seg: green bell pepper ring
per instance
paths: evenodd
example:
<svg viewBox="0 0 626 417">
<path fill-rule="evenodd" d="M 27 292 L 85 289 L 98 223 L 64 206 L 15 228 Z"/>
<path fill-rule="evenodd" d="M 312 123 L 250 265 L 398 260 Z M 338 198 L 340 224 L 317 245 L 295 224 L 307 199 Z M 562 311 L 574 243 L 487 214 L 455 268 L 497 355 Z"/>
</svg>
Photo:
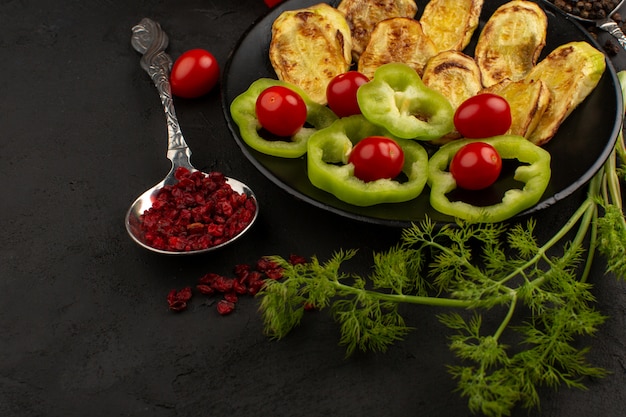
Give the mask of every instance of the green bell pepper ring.
<svg viewBox="0 0 626 417">
<path fill-rule="evenodd" d="M 258 151 L 269 155 L 286 158 L 297 158 L 306 154 L 308 138 L 319 129 L 329 126 L 337 117 L 330 109 L 312 101 L 305 92 L 295 85 L 281 81 L 267 78 L 261 78 L 252 83 L 248 89 L 233 100 L 230 107 L 231 116 L 239 128 L 241 137 L 247 145 Z M 256 115 L 256 100 L 265 89 L 277 85 L 285 86 L 297 93 L 303 98 L 307 108 L 307 124 L 314 127 L 303 126 L 290 140 L 271 140 L 263 138 L 259 133 L 262 128 Z"/>
<path fill-rule="evenodd" d="M 537 203 L 547 188 L 551 175 L 550 163 L 551 159 L 550 153 L 520 136 L 512 135 L 502 135 L 489 138 L 476 140 L 464 139 L 451 142 L 443 146 L 430 158 L 428 182 L 431 189 L 430 196 L 430 204 L 436 210 L 442 213 L 472 222 L 499 222 L 510 218 Z M 451 201 L 446 194 L 458 187 L 452 174 L 448 170 L 449 164 L 458 150 L 468 143 L 477 141 L 484 142 L 492 145 L 498 152 L 503 159 L 518 159 L 522 164 L 515 169 L 514 179 L 524 183 L 523 189 L 511 189 L 506 191 L 500 203 L 483 207 L 475 206 L 462 201 Z"/>
<path fill-rule="evenodd" d="M 454 130 L 454 109 L 446 97 L 425 85 L 416 71 L 406 64 L 398 63 L 389 63 L 381 66 L 376 70 L 372 80 L 359 88 L 357 92 L 357 100 L 362 113 L 371 123 L 384 127 L 391 133 L 400 138 L 422 140 L 426 141 L 440 138 Z"/>
<path fill-rule="evenodd" d="M 340 200 L 356 206 L 369 206 L 381 203 L 401 202 L 410 200 L 418 196 L 426 185 L 428 173 L 428 155 L 425 149 L 418 143 L 393 137 L 385 129 L 368 122 L 361 114 L 339 119 L 330 126 L 312 135 L 308 142 L 307 161 L 308 177 L 314 186 L 332 194 Z M 405 159 L 402 171 L 407 177 L 406 181 L 400 182 L 393 179 L 380 179 L 368 182 L 363 181 L 354 176 L 354 165 L 347 162 L 352 147 L 361 140 L 370 136 L 386 136 L 396 141 L 403 150 Z"/>
</svg>

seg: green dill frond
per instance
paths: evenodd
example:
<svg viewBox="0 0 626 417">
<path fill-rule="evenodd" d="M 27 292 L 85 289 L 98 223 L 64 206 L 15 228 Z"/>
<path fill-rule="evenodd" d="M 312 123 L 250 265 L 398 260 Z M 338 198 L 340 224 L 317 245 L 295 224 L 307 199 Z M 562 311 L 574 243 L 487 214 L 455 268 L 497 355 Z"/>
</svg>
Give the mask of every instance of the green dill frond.
<svg viewBox="0 0 626 417">
<path fill-rule="evenodd" d="M 437 288 L 440 293 L 453 291 L 458 286 L 458 282 L 463 279 L 465 273 L 466 263 L 465 259 L 454 252 L 452 248 L 448 251 L 444 251 L 437 253 L 432 261 L 429 265 L 428 276 L 433 279 L 433 285 Z"/>
<path fill-rule="evenodd" d="M 428 217 L 421 222 L 412 224 L 411 227 L 406 228 L 402 231 L 401 238 L 401 243 L 403 247 L 420 247 L 422 244 L 432 242 L 434 241 L 434 237 L 437 233 L 436 228 L 436 224 Z M 449 227 L 443 224 L 442 229 Z"/>
<path fill-rule="evenodd" d="M 556 294 L 544 290 L 533 281 L 527 281 L 517 289 L 517 293 L 518 297 L 524 304 L 530 308 L 533 315 L 540 315 L 550 306 L 561 304 L 561 298 Z"/>
<path fill-rule="evenodd" d="M 459 358 L 472 361 L 484 368 L 489 368 L 496 365 L 508 364 L 508 357 L 506 352 L 507 346 L 500 344 L 492 335 L 481 336 L 482 317 L 478 314 L 474 314 L 468 321 L 464 320 L 458 313 L 438 315 L 439 321 L 451 329 L 456 330 L 458 332 L 450 336 L 450 348 Z"/>
<path fill-rule="evenodd" d="M 555 387 L 561 384 L 581 389 L 585 388 L 581 380 L 585 377 L 602 377 L 606 372 L 602 369 L 591 365 L 586 361 L 587 348 L 578 348 L 572 343 L 580 336 L 593 335 L 606 318 L 601 314 L 582 302 L 569 302 L 562 300 L 562 304 L 544 308 L 541 313 L 533 316 L 530 321 L 521 326 L 514 327 L 523 337 L 523 344 L 527 347 L 511 359 L 519 368 L 525 370 L 525 378 L 539 385 Z"/>
<path fill-rule="evenodd" d="M 455 313 L 446 313 L 437 315 L 438 320 L 447 327 L 454 330 L 458 330 L 460 334 L 464 334 L 470 337 L 477 338 L 480 336 L 480 330 L 482 323 L 482 318 L 480 314 L 476 313 L 472 315 L 471 319 L 467 322 L 459 313 L 453 312 Z"/>
<path fill-rule="evenodd" d="M 458 382 L 458 390 L 462 397 L 468 398 L 468 407 L 472 413 L 477 414 L 479 413 L 488 417 L 502 417 L 511 415 L 511 411 L 521 398 L 519 379 L 512 376 L 505 367 L 489 374 L 479 368 L 463 366 L 449 367 L 449 372 Z"/>
<path fill-rule="evenodd" d="M 299 294 L 300 288 L 300 283 L 295 280 L 286 279 L 282 281 L 271 280 L 267 280 L 265 284 L 259 293 L 261 297 L 260 309 L 264 325 L 264 331 L 270 338 L 280 339 L 287 335 L 293 328 L 300 324 L 304 311 L 304 298 Z"/>
<path fill-rule="evenodd" d="M 374 266 L 370 279 L 375 289 L 388 289 L 395 294 L 407 294 L 426 295 L 428 284 L 421 274 L 422 269 L 425 262 L 424 256 L 420 250 L 412 249 L 402 249 L 399 247 L 393 247 L 386 252 L 374 254 Z"/>
<path fill-rule="evenodd" d="M 499 344 L 495 338 L 491 336 L 484 336 L 473 340 L 469 339 L 457 338 L 452 341 L 450 345 L 451 351 L 455 352 L 458 357 L 465 360 L 469 360 L 479 364 L 483 367 L 487 369 L 497 365 L 506 365 L 509 361 L 506 351 L 507 346 Z"/>
<path fill-rule="evenodd" d="M 341 267 L 344 263 L 353 258 L 357 254 L 358 250 L 356 249 L 351 249 L 345 250 L 341 249 L 341 250 L 336 251 L 333 255 L 328 261 L 324 263 L 322 269 L 324 274 L 331 279 L 335 279 L 339 280 L 344 278 L 347 276 L 340 272 Z"/>
<path fill-rule="evenodd" d="M 405 325 L 404 320 L 398 312 L 396 303 L 384 303 L 361 292 L 357 297 L 350 299 L 344 299 L 336 301 L 333 306 L 333 316 L 340 325 L 341 336 L 339 344 L 346 346 L 346 356 L 350 356 L 356 350 L 385 352 L 389 346 L 405 337 L 411 329 Z"/>
<path fill-rule="evenodd" d="M 511 260 L 507 258 L 506 253 L 499 241 L 492 244 L 485 244 L 482 248 L 482 261 L 484 270 L 486 275 L 494 277 L 503 275 L 503 271 L 510 270 L 513 265 L 511 264 Z"/>
<path fill-rule="evenodd" d="M 605 215 L 597 219 L 598 233 L 597 247 L 599 251 L 607 261 L 607 272 L 612 272 L 621 279 L 626 280 L 626 227 L 624 227 L 624 216 L 619 206 L 612 204 L 604 204 Z"/>
<path fill-rule="evenodd" d="M 507 239 L 509 247 L 517 251 L 519 257 L 523 259 L 530 259 L 539 252 L 539 247 L 534 232 L 536 224 L 535 220 L 531 218 L 525 225 L 518 223 L 512 226 L 508 232 Z"/>
</svg>

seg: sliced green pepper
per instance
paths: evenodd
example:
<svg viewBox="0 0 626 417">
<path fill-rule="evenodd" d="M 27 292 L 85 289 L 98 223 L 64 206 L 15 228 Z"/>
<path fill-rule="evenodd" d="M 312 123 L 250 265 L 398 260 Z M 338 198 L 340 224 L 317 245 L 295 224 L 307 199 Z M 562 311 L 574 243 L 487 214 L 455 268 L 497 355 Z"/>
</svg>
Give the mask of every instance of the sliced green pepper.
<svg viewBox="0 0 626 417">
<path fill-rule="evenodd" d="M 547 188 L 551 175 L 550 163 L 551 159 L 549 152 L 520 136 L 512 135 L 503 135 L 489 138 L 476 140 L 464 139 L 451 142 L 443 146 L 430 158 L 429 167 L 430 204 L 436 210 L 442 213 L 472 222 L 496 222 L 505 220 L 536 204 L 540 199 Z M 502 159 L 516 159 L 522 163 L 515 170 L 514 179 L 525 184 L 522 189 L 511 189 L 505 192 L 501 202 L 490 206 L 480 207 L 461 201 L 451 201 L 446 195 L 457 187 L 456 181 L 448 169 L 450 163 L 453 157 L 459 149 L 468 143 L 476 141 L 484 142 L 492 145 L 498 152 Z"/>
<path fill-rule="evenodd" d="M 454 114 L 454 109 L 446 97 L 425 85 L 416 71 L 406 64 L 398 63 L 389 63 L 381 66 L 376 70 L 371 81 L 361 86 L 357 92 L 357 98 L 362 114 L 372 123 L 384 127 L 395 136 L 406 139 L 427 140 L 437 139 L 454 130 L 453 118 Z"/>
<path fill-rule="evenodd" d="M 427 180 L 428 172 L 428 156 L 426 150 L 419 144 L 413 141 L 396 138 L 385 129 L 368 122 L 362 115 L 356 115 L 337 120 L 330 126 L 315 133 L 309 140 L 307 158 L 308 176 L 313 185 L 332 194 L 342 201 L 359 206 L 369 206 L 381 203 L 401 202 L 410 200 L 418 196 L 424 188 Z M 393 179 L 381 179 L 369 182 L 365 182 L 354 176 L 354 165 L 347 162 L 352 147 L 361 140 L 370 136 L 385 136 L 395 140 L 403 150 L 405 159 L 402 171 L 407 177 L 406 181 L 400 182 Z"/>
<path fill-rule="evenodd" d="M 239 128 L 242 139 L 252 148 L 263 153 L 274 156 L 288 158 L 297 158 L 306 154 L 308 138 L 319 129 L 329 126 L 337 117 L 330 109 L 312 101 L 305 92 L 295 85 L 281 81 L 267 78 L 261 78 L 252 83 L 248 89 L 233 100 L 230 107 L 231 116 Z M 291 141 L 266 139 L 258 133 L 262 128 L 256 115 L 256 100 L 265 89 L 276 85 L 284 86 L 291 89 L 302 97 L 307 107 L 307 124 L 313 127 L 304 126 L 292 137 Z"/>
</svg>

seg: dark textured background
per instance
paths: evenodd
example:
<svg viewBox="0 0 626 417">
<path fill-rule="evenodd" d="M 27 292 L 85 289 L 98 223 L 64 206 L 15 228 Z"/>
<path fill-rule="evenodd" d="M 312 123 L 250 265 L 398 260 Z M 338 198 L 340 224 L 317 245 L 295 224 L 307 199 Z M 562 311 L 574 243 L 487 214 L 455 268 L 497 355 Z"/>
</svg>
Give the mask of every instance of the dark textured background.
<svg viewBox="0 0 626 417">
<path fill-rule="evenodd" d="M 166 174 L 164 118 L 155 88 L 139 66 L 139 55 L 130 47 L 130 28 L 146 15 L 160 22 L 170 37 L 170 54 L 175 57 L 185 50 L 199 46 L 211 50 L 222 65 L 244 31 L 268 10 L 261 0 L 94 1 L 0 0 L 0 113 L 2 194 L 0 198 L 0 416 L 7 416 L 395 416 L 469 416 L 465 400 L 459 397 L 445 367 L 455 360 L 447 349 L 446 332 L 434 317 L 439 310 L 431 308 L 406 308 L 406 318 L 417 329 L 385 354 L 359 354 L 347 359 L 338 343 L 337 328 L 326 313 L 311 313 L 298 330 L 281 342 L 269 341 L 263 334 L 256 299 L 242 299 L 231 316 L 219 317 L 210 301 L 197 296 L 182 315 L 169 312 L 165 299 L 169 289 L 192 285 L 206 272 L 229 274 L 236 263 L 252 263 L 265 254 L 319 256 L 322 260 L 339 248 L 361 248 L 353 268 L 366 273 L 371 251 L 385 248 L 397 241 L 400 231 L 347 220 L 296 201 L 259 174 L 235 144 L 224 121 L 218 88 L 200 100 L 176 100 L 178 116 L 198 169 L 223 171 L 247 182 L 256 190 L 262 206 L 259 221 L 246 238 L 216 253 L 190 259 L 158 257 L 139 248 L 127 237 L 122 220 L 131 200 Z M 596 338 L 582 341 L 592 347 L 588 360 L 612 372 L 605 379 L 586 381 L 589 390 L 542 390 L 541 416 L 621 416 L 626 397 L 626 286 L 603 274 L 602 260 L 596 262 L 592 278 L 599 309 L 610 317 Z M 542 214 L 538 229 L 547 235 L 581 201 L 578 194 Z M 613 61 L 622 67 L 623 51 Z M 528 412 L 516 409 L 515 416 L 526 416 Z"/>
</svg>

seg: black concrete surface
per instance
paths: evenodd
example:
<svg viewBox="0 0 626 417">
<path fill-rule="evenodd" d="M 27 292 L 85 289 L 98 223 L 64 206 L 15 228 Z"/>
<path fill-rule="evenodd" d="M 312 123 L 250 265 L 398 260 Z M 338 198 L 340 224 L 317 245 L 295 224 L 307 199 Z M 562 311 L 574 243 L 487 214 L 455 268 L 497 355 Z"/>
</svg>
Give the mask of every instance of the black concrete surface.
<svg viewBox="0 0 626 417">
<path fill-rule="evenodd" d="M 194 46 L 208 48 L 223 65 L 242 33 L 268 10 L 261 0 L 133 0 L 56 0 L 1 0 L 0 5 L 0 169 L 3 186 L 0 203 L 0 417 L 221 416 L 398 416 L 459 417 L 471 415 L 445 368 L 455 360 L 447 347 L 447 334 L 435 317 L 440 310 L 432 308 L 406 308 L 406 318 L 417 329 L 384 354 L 358 354 L 345 359 L 334 322 L 326 312 L 311 313 L 300 327 L 280 343 L 264 337 L 256 299 L 244 298 L 231 316 L 219 317 L 213 304 L 200 297 L 192 299 L 189 310 L 177 315 L 167 310 L 166 295 L 170 289 L 192 285 L 206 272 L 230 274 L 235 263 L 252 263 L 265 254 L 316 256 L 325 259 L 338 248 L 360 248 L 355 268 L 366 274 L 371 250 L 383 250 L 397 241 L 401 230 L 350 221 L 293 199 L 258 173 L 233 141 L 223 116 L 219 88 L 200 100 L 175 100 L 180 122 L 198 168 L 226 172 L 252 185 L 262 205 L 259 221 L 245 238 L 222 251 L 190 259 L 156 256 L 136 246 L 125 233 L 123 218 L 133 198 L 166 174 L 164 117 L 154 86 L 139 65 L 139 56 L 130 45 L 130 28 L 145 16 L 159 21 L 170 36 L 170 53 L 173 57 Z M 622 416 L 626 397 L 626 285 L 605 274 L 601 259 L 594 266 L 591 278 L 598 309 L 609 317 L 596 337 L 580 341 L 592 347 L 587 359 L 611 372 L 606 378 L 585 381 L 589 390 L 542 389 L 541 410 L 531 410 L 530 415 L 552 417 Z M 539 230 L 547 235 L 580 202 L 580 193 L 538 216 Z M 622 68 L 624 51 L 612 60 Z M 515 409 L 513 416 L 529 416 L 526 410 Z"/>
</svg>

